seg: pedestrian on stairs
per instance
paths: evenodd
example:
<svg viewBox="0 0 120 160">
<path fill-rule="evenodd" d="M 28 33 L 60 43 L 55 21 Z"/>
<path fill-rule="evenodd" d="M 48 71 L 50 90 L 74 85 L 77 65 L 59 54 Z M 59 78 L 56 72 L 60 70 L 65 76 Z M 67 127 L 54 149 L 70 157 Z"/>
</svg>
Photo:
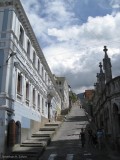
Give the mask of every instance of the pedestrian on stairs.
<svg viewBox="0 0 120 160">
<path fill-rule="evenodd" d="M 92 144 L 92 136 L 93 134 L 92 129 L 89 128 L 88 131 L 88 143 L 91 144 Z"/>
<path fill-rule="evenodd" d="M 102 146 L 104 134 L 102 129 L 98 129 L 97 132 L 97 136 L 98 146 L 101 151 L 102 147 Z"/>
<path fill-rule="evenodd" d="M 81 139 L 82 147 L 83 148 L 85 144 L 85 133 L 83 128 L 82 127 L 79 137 Z"/>
</svg>

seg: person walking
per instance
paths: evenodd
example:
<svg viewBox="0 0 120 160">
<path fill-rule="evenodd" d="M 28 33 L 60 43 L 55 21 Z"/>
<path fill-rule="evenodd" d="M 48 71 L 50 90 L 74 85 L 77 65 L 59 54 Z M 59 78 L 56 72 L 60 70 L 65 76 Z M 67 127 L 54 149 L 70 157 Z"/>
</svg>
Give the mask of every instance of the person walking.
<svg viewBox="0 0 120 160">
<path fill-rule="evenodd" d="M 103 133 L 102 129 L 98 129 L 97 132 L 97 136 L 98 146 L 100 150 L 102 149 L 103 137 L 104 136 Z"/>
<path fill-rule="evenodd" d="M 92 129 L 89 128 L 88 131 L 88 144 L 92 144 Z"/>
<path fill-rule="evenodd" d="M 79 137 L 81 139 L 82 147 L 83 148 L 85 144 L 85 133 L 83 128 L 82 127 Z"/>
</svg>

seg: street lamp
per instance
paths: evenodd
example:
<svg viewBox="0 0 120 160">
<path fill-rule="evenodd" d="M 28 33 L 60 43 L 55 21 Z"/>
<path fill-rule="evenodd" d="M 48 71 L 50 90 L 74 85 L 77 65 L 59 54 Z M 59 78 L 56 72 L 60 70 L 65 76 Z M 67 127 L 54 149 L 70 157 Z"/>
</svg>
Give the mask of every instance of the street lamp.
<svg viewBox="0 0 120 160">
<path fill-rule="evenodd" d="M 50 113 L 50 108 L 52 108 L 51 103 L 52 98 L 54 97 L 56 93 L 55 94 L 55 90 L 54 90 L 52 85 L 51 84 L 48 88 L 48 92 L 47 96 L 48 100 L 48 118 L 50 123 L 51 114 Z"/>
<path fill-rule="evenodd" d="M 16 52 L 14 51 L 11 53 L 10 54 L 7 60 L 6 61 L 7 64 L 8 62 L 11 57 L 16 55 Z"/>
</svg>

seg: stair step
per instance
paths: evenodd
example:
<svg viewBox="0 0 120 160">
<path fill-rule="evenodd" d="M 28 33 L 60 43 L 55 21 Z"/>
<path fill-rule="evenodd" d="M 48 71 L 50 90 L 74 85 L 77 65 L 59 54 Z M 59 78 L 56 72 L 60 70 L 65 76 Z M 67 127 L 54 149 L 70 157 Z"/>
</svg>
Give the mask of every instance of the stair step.
<svg viewBox="0 0 120 160">
<path fill-rule="evenodd" d="M 50 137 L 46 136 L 47 137 L 43 136 L 45 137 L 30 137 L 30 140 L 36 140 L 41 141 L 44 140 L 42 141 L 46 140 L 45 141 L 50 139 Z"/>
<path fill-rule="evenodd" d="M 50 137 L 33 137 L 35 136 L 29 138 L 31 139 L 28 140 L 37 141 L 38 141 L 42 143 L 43 141 L 46 142 L 50 141 Z"/>
<path fill-rule="evenodd" d="M 27 160 L 33 160 L 40 156 L 43 152 L 45 150 L 45 146 L 50 143 L 51 139 L 51 138 L 54 134 L 56 130 L 60 125 L 62 123 L 48 123 L 43 127 L 39 129 L 41 130 L 31 135 L 30 139 L 26 140 L 18 147 L 17 145 L 16 149 L 15 147 L 11 154 L 13 156 L 14 160 L 18 160 L 19 159 L 24 160 L 22 159 Z"/>
<path fill-rule="evenodd" d="M 19 152 L 20 153 L 15 152 L 17 153 L 13 153 L 9 156 L 13 156 L 13 158 L 18 158 L 16 157 L 21 158 L 19 157 L 24 158 L 32 157 L 36 157 L 39 156 L 35 153 L 31 153 L 27 154 L 29 153 Z"/>
<path fill-rule="evenodd" d="M 45 145 L 41 144 L 29 143 L 23 143 L 19 146 L 24 147 L 43 147 Z"/>
<path fill-rule="evenodd" d="M 38 157 L 42 154 L 38 152 L 39 153 L 32 153 L 28 152 L 30 153 L 24 152 L 20 152 L 16 153 L 18 152 L 14 152 L 9 156 L 13 159 L 16 160 L 20 159 L 21 160 L 29 160 L 27 159 L 32 160 L 38 159 Z M 11 160 L 11 159 L 10 158 L 10 160 Z"/>
<path fill-rule="evenodd" d="M 17 153 L 20 154 L 18 153 L 23 154 L 21 153 L 26 154 L 35 154 L 40 153 L 43 149 L 43 147 L 17 147 L 16 149 L 12 151 L 12 153 L 17 154 Z"/>
<path fill-rule="evenodd" d="M 15 156 L 12 158 L 15 160 L 21 159 L 19 160 L 29 160 L 27 159 L 32 160 L 34 160 L 38 158 L 43 152 L 45 149 L 44 147 L 18 147 L 17 149 L 16 147 L 16 151 L 15 149 L 11 154 L 11 156 Z"/>
<path fill-rule="evenodd" d="M 40 128 L 40 131 L 56 131 L 57 127 L 53 128 L 54 127 L 49 128 L 51 127 L 43 127 L 45 128 Z"/>
<path fill-rule="evenodd" d="M 34 139 L 36 140 L 31 139 L 33 140 L 30 139 L 25 141 L 21 144 L 39 144 L 43 145 L 47 144 L 47 140 L 45 141 L 46 140 L 41 140 L 37 139 L 39 140 Z"/>
<path fill-rule="evenodd" d="M 54 131 L 39 131 L 34 134 L 42 134 L 46 135 L 54 133 Z"/>
<path fill-rule="evenodd" d="M 50 134 L 45 134 L 47 135 L 43 134 L 32 134 L 32 137 L 50 137 Z"/>
<path fill-rule="evenodd" d="M 58 126 L 62 123 L 46 123 L 45 126 Z"/>
</svg>

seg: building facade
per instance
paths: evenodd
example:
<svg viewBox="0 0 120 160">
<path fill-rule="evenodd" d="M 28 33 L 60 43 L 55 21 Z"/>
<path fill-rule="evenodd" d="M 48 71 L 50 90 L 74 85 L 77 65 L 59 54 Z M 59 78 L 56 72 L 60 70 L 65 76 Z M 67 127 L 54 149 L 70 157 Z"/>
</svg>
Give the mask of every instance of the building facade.
<svg viewBox="0 0 120 160">
<path fill-rule="evenodd" d="M 65 77 L 59 77 L 55 76 L 56 84 L 62 96 L 62 108 L 60 109 L 64 110 L 69 109 L 69 86 L 67 82 Z"/>
<path fill-rule="evenodd" d="M 94 94 L 94 90 L 92 89 L 88 89 L 90 90 L 85 90 L 84 95 L 84 100 L 83 107 L 84 105 L 86 110 L 90 116 L 93 116 L 92 105 L 92 99 Z"/>
<path fill-rule="evenodd" d="M 103 51 L 105 52 L 105 56 L 103 60 L 103 64 L 104 72 L 102 68 L 102 64 L 101 62 L 99 66 L 100 68 L 100 73 L 97 73 L 97 83 L 95 83 L 95 94 L 93 98 L 93 117 L 94 117 L 97 128 L 104 128 L 106 137 L 111 146 L 116 148 L 120 148 L 120 76 L 118 76 L 114 78 L 112 78 L 112 71 L 111 67 L 112 67 L 110 58 L 108 57 L 107 50 L 106 46 L 105 46 Z"/>
<path fill-rule="evenodd" d="M 24 140 L 30 137 L 31 134 L 39 129 L 39 127 L 49 119 L 53 119 L 55 111 L 57 110 L 61 111 L 61 96 L 59 91 L 56 86 L 53 76 L 46 61 L 29 21 L 21 4 L 20 0 L 0 0 L 0 147 L 0 153 L 4 153 L 8 147 L 12 148 L 11 147 L 18 143 L 20 143 Z"/>
<path fill-rule="evenodd" d="M 89 101 L 91 101 L 94 94 L 94 90 L 92 89 L 88 89 L 90 90 L 85 90 L 84 94 L 84 98 Z"/>
</svg>

